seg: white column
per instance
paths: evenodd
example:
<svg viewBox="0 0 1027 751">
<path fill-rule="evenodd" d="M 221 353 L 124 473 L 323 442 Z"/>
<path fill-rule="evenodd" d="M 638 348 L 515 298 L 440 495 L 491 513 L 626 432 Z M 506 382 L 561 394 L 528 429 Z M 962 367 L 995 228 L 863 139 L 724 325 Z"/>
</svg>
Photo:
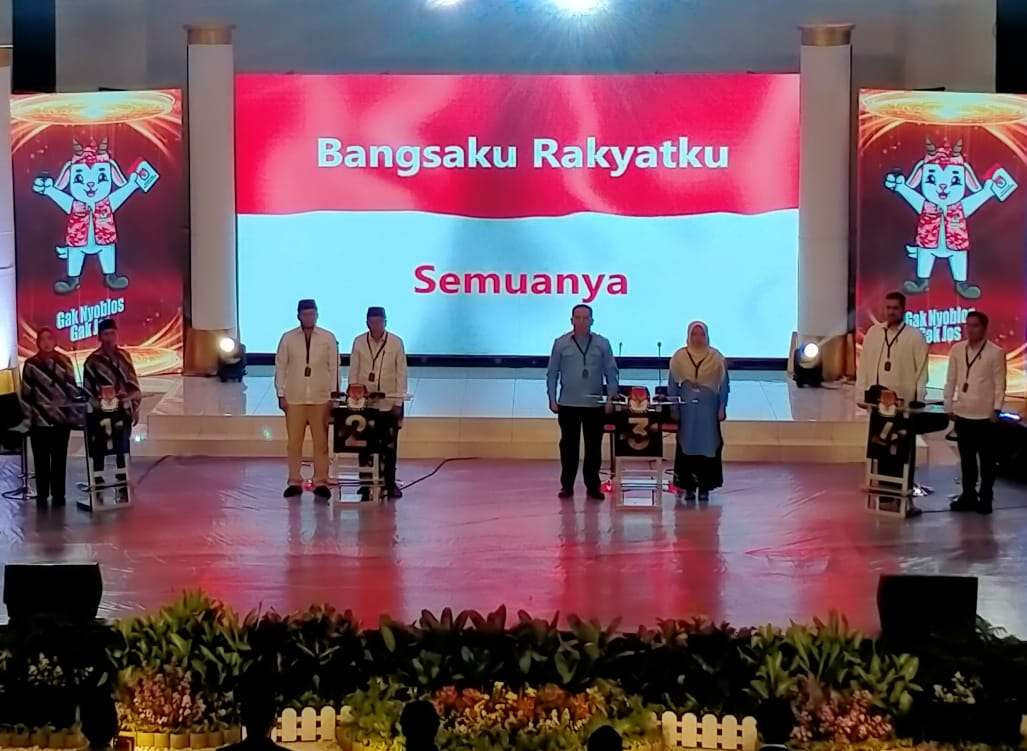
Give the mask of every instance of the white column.
<svg viewBox="0 0 1027 751">
<path fill-rule="evenodd" d="M 798 345 L 812 340 L 822 343 L 825 377 L 831 379 L 842 376 L 845 368 L 845 336 L 849 330 L 848 294 L 851 120 L 851 24 L 801 26 L 802 42 L 800 62 L 800 173 L 798 283 Z"/>
<path fill-rule="evenodd" d="M 191 317 L 186 339 L 185 370 L 195 374 L 213 374 L 217 368 L 217 341 L 224 335 L 237 336 L 237 311 L 234 118 L 234 59 L 231 39 L 233 26 L 187 26 L 188 57 L 187 105 L 189 132 L 191 247 Z"/>
<path fill-rule="evenodd" d="M 17 367 L 17 346 L 18 332 L 16 298 L 15 253 L 11 143 L 10 128 L 11 48 L 0 48 L 0 141 L 0 394 L 8 393 L 13 390 L 16 379 L 10 370 Z"/>
</svg>

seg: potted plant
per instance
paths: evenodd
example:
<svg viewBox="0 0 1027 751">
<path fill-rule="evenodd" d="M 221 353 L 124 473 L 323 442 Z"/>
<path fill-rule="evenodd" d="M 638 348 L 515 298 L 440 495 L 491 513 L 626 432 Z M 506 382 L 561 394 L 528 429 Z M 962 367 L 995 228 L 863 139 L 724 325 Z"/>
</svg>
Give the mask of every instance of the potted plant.
<svg viewBox="0 0 1027 751">
<path fill-rule="evenodd" d="M 170 733 L 165 730 L 154 733 L 154 747 L 158 749 L 168 749 L 170 746 Z"/>
<path fill-rule="evenodd" d="M 208 733 L 203 725 L 199 724 L 190 729 L 189 738 L 190 738 L 189 745 L 191 749 L 203 749 L 210 748 L 209 738 Z"/>
<path fill-rule="evenodd" d="M 13 732 L 13 728 L 6 726 L 0 726 L 0 748 L 11 747 L 11 739 Z"/>
<path fill-rule="evenodd" d="M 49 741 L 50 729 L 45 726 L 33 728 L 30 733 L 28 746 L 37 746 L 41 748 L 49 748 Z"/>
<path fill-rule="evenodd" d="M 137 730 L 135 733 L 135 744 L 137 747 L 150 748 L 154 747 L 155 743 L 155 733 L 151 728 L 146 730 Z"/>
<path fill-rule="evenodd" d="M 224 728 L 219 724 L 215 724 L 208 734 L 208 743 L 211 748 L 219 748 L 225 744 Z"/>
<path fill-rule="evenodd" d="M 786 746 L 790 739 L 795 725 L 795 716 L 792 701 L 797 689 L 797 682 L 784 667 L 782 652 L 774 648 L 764 658 L 747 692 L 759 702 L 755 714 L 764 745 Z"/>
<path fill-rule="evenodd" d="M 242 738 L 242 728 L 238 725 L 229 725 L 224 732 L 224 743 L 227 745 L 235 744 L 241 742 Z"/>
<path fill-rule="evenodd" d="M 68 729 L 61 729 L 59 730 L 52 730 L 49 739 L 49 748 L 62 749 L 67 747 Z"/>
<path fill-rule="evenodd" d="M 28 727 L 22 724 L 19 724 L 14 727 L 11 738 L 11 746 L 15 748 L 24 748 L 29 746 L 30 734 Z"/>
<path fill-rule="evenodd" d="M 171 732 L 169 739 L 171 749 L 178 751 L 189 748 L 190 744 L 190 736 L 188 732 L 179 729 Z"/>
</svg>

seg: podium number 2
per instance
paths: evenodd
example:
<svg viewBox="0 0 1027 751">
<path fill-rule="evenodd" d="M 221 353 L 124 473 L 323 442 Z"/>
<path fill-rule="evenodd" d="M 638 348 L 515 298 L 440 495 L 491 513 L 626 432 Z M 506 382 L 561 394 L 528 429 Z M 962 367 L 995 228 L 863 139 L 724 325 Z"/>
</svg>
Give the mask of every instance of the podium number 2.
<svg viewBox="0 0 1027 751">
<path fill-rule="evenodd" d="M 367 421 L 365 417 L 357 414 L 347 416 L 345 420 L 345 425 L 353 428 L 352 432 L 346 437 L 345 445 L 353 447 L 363 447 L 367 445 L 366 440 L 358 439 L 356 436 L 365 432 L 367 425 Z"/>
</svg>

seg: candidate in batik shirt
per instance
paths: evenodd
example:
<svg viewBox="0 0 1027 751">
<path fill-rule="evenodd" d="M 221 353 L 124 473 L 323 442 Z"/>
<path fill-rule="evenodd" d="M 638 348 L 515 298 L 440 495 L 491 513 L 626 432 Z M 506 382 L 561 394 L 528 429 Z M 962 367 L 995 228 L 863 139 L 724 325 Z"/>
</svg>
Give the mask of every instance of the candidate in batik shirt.
<svg viewBox="0 0 1027 751">
<path fill-rule="evenodd" d="M 75 403 L 81 401 L 83 394 L 76 381 L 74 367 L 70 359 L 56 350 L 56 339 L 52 330 L 44 326 L 37 334 L 37 352 L 24 362 L 20 395 L 30 423 L 30 439 L 34 460 L 37 506 L 45 507 L 50 500 L 55 507 L 65 504 L 65 482 L 68 447 L 71 428 L 77 426 Z"/>
<path fill-rule="evenodd" d="M 83 384 L 85 390 L 93 400 L 100 401 L 102 386 L 113 386 L 118 399 L 129 401 L 128 408 L 131 413 L 133 425 L 137 423 L 142 396 L 139 381 L 131 357 L 127 351 L 118 347 L 118 331 L 116 322 L 112 319 L 104 319 L 98 326 L 100 347 L 88 356 L 84 365 Z"/>
</svg>

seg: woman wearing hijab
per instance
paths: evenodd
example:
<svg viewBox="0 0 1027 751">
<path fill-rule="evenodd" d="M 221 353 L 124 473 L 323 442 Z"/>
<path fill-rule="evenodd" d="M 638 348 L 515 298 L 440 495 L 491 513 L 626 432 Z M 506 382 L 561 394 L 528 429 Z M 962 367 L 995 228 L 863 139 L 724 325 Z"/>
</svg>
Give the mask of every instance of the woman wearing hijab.
<svg viewBox="0 0 1027 751">
<path fill-rule="evenodd" d="M 68 408 L 79 396 L 80 390 L 76 382 L 74 368 L 70 359 L 56 350 L 56 340 L 52 330 L 44 326 L 37 334 L 37 352 L 24 362 L 21 396 L 30 420 L 30 439 L 33 453 L 38 507 L 46 507 L 48 497 L 56 508 L 65 504 L 65 481 L 68 446 L 72 420 Z"/>
<path fill-rule="evenodd" d="M 720 352 L 709 346 L 708 328 L 703 322 L 694 322 L 688 326 L 686 345 L 673 354 L 669 368 L 668 397 L 680 397 L 680 402 L 671 407 L 678 421 L 678 437 L 675 460 L 674 479 L 675 486 L 684 491 L 686 500 L 695 500 L 697 491 L 699 501 L 707 501 L 711 490 L 723 485 L 721 455 L 723 444 L 720 423 L 725 419 L 729 392 L 729 381 L 725 359 Z"/>
</svg>

